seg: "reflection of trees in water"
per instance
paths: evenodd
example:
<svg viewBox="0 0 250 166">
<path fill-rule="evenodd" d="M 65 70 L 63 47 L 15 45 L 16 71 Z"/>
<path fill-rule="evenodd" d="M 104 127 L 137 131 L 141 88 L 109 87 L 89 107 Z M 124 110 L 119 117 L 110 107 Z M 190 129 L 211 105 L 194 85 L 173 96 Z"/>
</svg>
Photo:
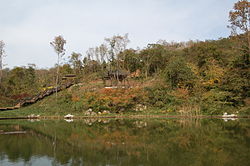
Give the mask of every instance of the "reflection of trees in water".
<svg viewBox="0 0 250 166">
<path fill-rule="evenodd" d="M 180 125 L 181 126 L 185 128 L 186 127 L 193 127 L 197 128 L 201 127 L 201 119 L 197 118 L 180 118 L 182 119 L 178 119 L 178 121 Z"/>
<path fill-rule="evenodd" d="M 13 162 L 16 162 L 21 159 L 25 161 L 26 165 L 31 160 L 32 156 L 46 156 L 52 158 L 53 158 L 57 161 L 61 161 L 61 163 L 65 163 L 69 160 L 71 155 L 67 153 L 68 152 L 63 149 L 64 148 L 68 149 L 72 147 L 67 143 L 59 141 L 57 141 L 56 136 L 57 135 L 47 135 L 30 129 L 25 126 L 20 130 L 26 130 L 28 134 L 23 135 L 25 134 L 8 135 L 0 136 L 0 155 L 3 157 L 5 153 L 7 155 L 9 160 Z M 9 131 L 16 130 L 16 125 L 8 125 L 5 129 L 5 131 Z M 55 148 L 59 145 L 61 145 L 57 148 Z M 68 155 L 70 157 L 64 157 Z"/>
<path fill-rule="evenodd" d="M 250 137 L 250 124 L 246 122 L 235 122 L 225 123 L 220 120 L 214 120 L 180 119 L 168 120 L 164 119 L 160 120 L 110 120 L 109 123 L 103 123 L 98 120 L 92 121 L 77 121 L 70 123 L 58 121 L 36 122 L 32 124 L 28 123 L 19 123 L 22 129 L 29 130 L 31 134 L 25 135 L 17 135 L 14 137 L 10 136 L 4 137 L 0 136 L 0 153 L 8 155 L 9 159 L 14 161 L 20 158 L 29 161 L 32 156 L 46 156 L 54 158 L 53 164 L 64 164 L 69 162 L 73 165 L 80 165 L 81 162 L 87 165 L 103 165 L 107 164 L 114 165 L 167 165 L 203 165 L 250 165 L 249 161 L 250 147 L 249 143 Z"/>
</svg>

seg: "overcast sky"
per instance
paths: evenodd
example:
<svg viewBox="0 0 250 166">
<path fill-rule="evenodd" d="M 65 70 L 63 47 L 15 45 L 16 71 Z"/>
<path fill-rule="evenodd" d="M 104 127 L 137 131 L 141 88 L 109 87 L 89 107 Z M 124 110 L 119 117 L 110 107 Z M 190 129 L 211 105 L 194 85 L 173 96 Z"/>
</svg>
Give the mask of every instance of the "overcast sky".
<svg viewBox="0 0 250 166">
<path fill-rule="evenodd" d="M 232 8 L 236 0 L 0 0 L 0 39 L 6 43 L 6 51 L 7 57 L 4 59 L 5 67 L 23 66 L 32 63 L 36 64 L 39 68 L 52 67 L 56 62 L 56 55 L 49 43 L 56 35 L 61 35 L 67 40 L 65 56 L 69 56 L 73 51 L 84 54 L 89 47 L 94 47 L 99 45 L 103 42 L 105 37 L 110 37 L 118 34 L 123 35 L 128 32 L 131 42 L 128 47 L 134 48 L 138 47 L 143 48 L 149 43 L 154 43 L 161 39 L 168 41 L 178 41 L 216 39 L 229 36 L 230 30 L 226 27 L 228 24 L 228 13 Z"/>
</svg>

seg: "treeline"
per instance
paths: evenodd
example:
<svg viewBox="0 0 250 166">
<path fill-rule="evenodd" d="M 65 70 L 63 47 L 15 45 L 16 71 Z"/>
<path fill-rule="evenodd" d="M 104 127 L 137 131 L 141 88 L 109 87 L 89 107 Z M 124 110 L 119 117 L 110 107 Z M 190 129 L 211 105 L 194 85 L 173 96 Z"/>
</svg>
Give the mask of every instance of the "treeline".
<svg viewBox="0 0 250 166">
<path fill-rule="evenodd" d="M 99 47 L 89 49 L 85 57 L 78 53 L 72 53 L 67 63 L 60 66 L 60 78 L 67 74 L 75 73 L 79 82 L 89 79 L 101 79 L 105 72 L 118 69 L 132 73 L 140 70 L 139 77 L 145 81 L 154 79 L 161 81 L 146 88 L 148 100 L 147 104 L 154 108 L 165 109 L 171 107 L 184 109 L 188 107 L 191 109 L 198 105 L 204 113 L 217 113 L 229 108 L 236 108 L 249 104 L 250 88 L 250 65 L 249 60 L 241 49 L 236 49 L 237 40 L 233 37 L 218 40 L 181 42 L 181 43 L 161 41 L 155 44 L 150 44 L 142 50 L 127 49 L 124 47 L 120 50 L 117 48 L 103 44 Z M 35 65 L 30 65 L 26 67 L 17 67 L 3 70 L 3 76 L 1 86 L 1 104 L 4 105 L 12 103 L 24 97 L 32 96 L 43 89 L 55 85 L 56 79 L 56 67 L 49 69 L 36 69 Z M 124 39 L 128 41 L 126 36 L 120 36 L 119 42 Z M 115 41 L 116 35 L 108 41 Z"/>
</svg>

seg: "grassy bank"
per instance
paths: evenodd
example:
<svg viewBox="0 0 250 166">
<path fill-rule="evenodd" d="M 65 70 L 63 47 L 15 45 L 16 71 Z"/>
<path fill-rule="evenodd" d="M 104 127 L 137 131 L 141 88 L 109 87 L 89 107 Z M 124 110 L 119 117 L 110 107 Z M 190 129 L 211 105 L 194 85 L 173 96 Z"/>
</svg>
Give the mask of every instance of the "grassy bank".
<svg viewBox="0 0 250 166">
<path fill-rule="evenodd" d="M 5 111 L 0 112 L 0 117 L 25 117 L 31 115 L 31 114 L 38 115 L 45 117 L 62 117 L 68 114 L 72 114 L 77 117 L 131 117 L 140 115 L 141 116 L 173 116 L 178 115 L 182 116 L 221 115 L 225 112 L 232 113 L 237 113 L 241 115 L 248 115 L 244 113 L 250 109 L 247 107 L 238 108 L 234 107 L 220 107 L 214 108 L 212 104 L 210 104 L 212 111 L 208 113 L 207 109 L 202 110 L 202 102 L 196 98 L 198 97 L 193 95 L 184 89 L 179 89 L 172 91 L 162 85 L 161 80 L 158 80 L 151 78 L 143 82 L 139 80 L 131 81 L 130 88 L 122 87 L 122 86 L 115 88 L 105 88 L 101 80 L 93 81 L 79 84 L 58 93 L 58 98 L 54 95 L 49 96 L 38 102 L 32 105 L 21 108 L 17 110 Z"/>
</svg>

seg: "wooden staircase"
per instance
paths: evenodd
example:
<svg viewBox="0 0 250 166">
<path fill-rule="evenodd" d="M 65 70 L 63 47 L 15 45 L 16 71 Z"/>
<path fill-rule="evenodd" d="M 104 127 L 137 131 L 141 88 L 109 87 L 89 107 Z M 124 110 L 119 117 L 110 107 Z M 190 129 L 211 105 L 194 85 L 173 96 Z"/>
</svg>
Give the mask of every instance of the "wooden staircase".
<svg viewBox="0 0 250 166">
<path fill-rule="evenodd" d="M 0 111 L 5 111 L 18 109 L 25 106 L 33 104 L 40 100 L 44 99 L 44 98 L 53 94 L 56 93 L 56 87 L 54 88 L 45 90 L 36 95 L 29 99 L 24 99 L 19 102 L 19 103 L 12 107 L 6 107 L 0 108 Z M 57 88 L 57 92 L 61 91 L 62 90 L 66 89 L 72 86 L 73 85 L 75 85 L 71 82 L 69 82 L 64 85 L 58 86 Z"/>
</svg>

